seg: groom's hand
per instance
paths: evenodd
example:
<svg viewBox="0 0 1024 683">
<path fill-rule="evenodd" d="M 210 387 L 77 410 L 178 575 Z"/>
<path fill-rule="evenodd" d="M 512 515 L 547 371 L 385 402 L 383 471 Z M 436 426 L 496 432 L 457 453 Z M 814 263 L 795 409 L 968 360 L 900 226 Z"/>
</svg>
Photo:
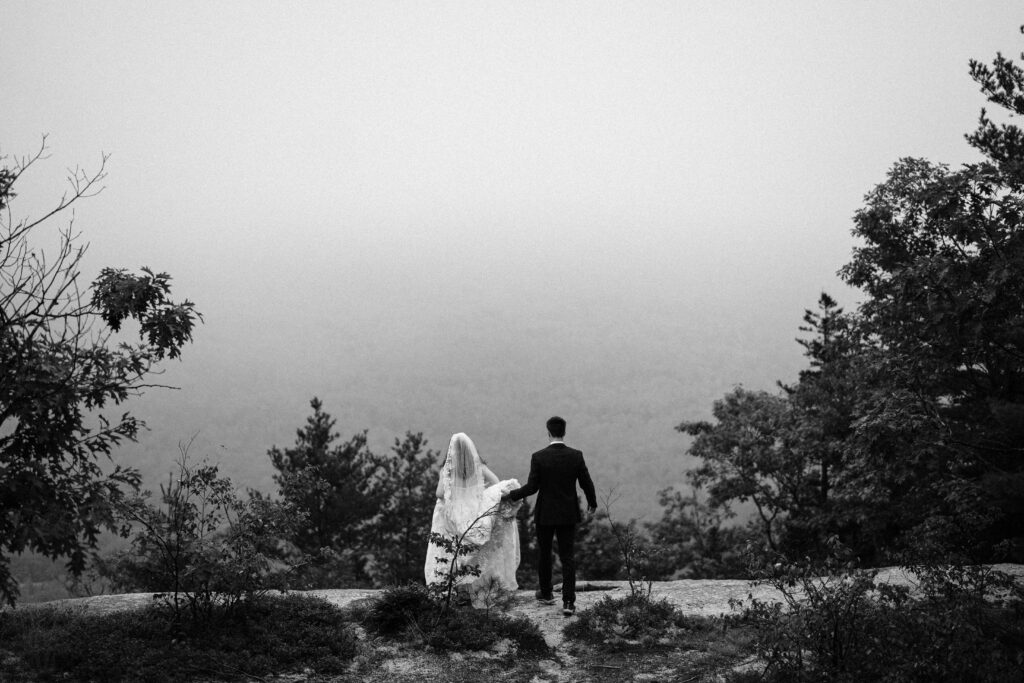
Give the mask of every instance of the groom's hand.
<svg viewBox="0 0 1024 683">
<path fill-rule="evenodd" d="M 594 516 L 596 512 L 597 508 L 596 506 L 588 506 L 587 512 L 588 520 L 592 519 Z"/>
</svg>

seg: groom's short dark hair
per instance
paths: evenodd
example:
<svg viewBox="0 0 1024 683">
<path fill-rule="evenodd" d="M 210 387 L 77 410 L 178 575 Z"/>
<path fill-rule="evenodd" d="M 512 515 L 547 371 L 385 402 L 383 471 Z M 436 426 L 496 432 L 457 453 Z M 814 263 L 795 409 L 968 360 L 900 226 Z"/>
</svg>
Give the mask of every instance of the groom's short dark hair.
<svg viewBox="0 0 1024 683">
<path fill-rule="evenodd" d="M 547 420 L 546 424 L 548 433 L 553 437 L 560 438 L 564 437 L 566 428 L 566 422 L 562 417 L 554 416 Z"/>
</svg>

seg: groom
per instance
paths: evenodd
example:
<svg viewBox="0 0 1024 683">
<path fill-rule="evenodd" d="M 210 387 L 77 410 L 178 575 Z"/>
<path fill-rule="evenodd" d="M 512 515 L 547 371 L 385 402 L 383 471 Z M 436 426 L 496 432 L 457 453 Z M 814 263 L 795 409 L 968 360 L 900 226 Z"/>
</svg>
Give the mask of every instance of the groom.
<svg viewBox="0 0 1024 683">
<path fill-rule="evenodd" d="M 553 604 L 552 585 L 552 540 L 557 537 L 559 556 L 562 568 L 562 586 L 563 614 L 570 617 L 575 611 L 575 570 L 574 545 L 576 524 L 582 520 L 576 488 L 577 480 L 588 501 L 588 514 L 592 515 L 597 507 L 595 489 L 581 452 L 566 445 L 563 441 L 567 422 L 557 415 L 547 420 L 547 430 L 550 441 L 548 446 L 532 455 L 530 472 L 527 484 L 504 495 L 503 499 L 515 501 L 539 492 L 535 509 L 535 519 L 539 552 L 538 571 L 540 588 L 536 597 L 545 604 Z"/>
</svg>

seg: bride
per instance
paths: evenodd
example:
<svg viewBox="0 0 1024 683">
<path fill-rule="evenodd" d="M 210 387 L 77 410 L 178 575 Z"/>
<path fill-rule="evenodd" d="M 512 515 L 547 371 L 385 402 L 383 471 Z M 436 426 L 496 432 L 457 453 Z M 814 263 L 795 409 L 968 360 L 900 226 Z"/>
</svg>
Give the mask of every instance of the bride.
<svg viewBox="0 0 1024 683">
<path fill-rule="evenodd" d="M 440 473 L 431 530 L 452 539 L 466 533 L 464 541 L 477 547 L 473 553 L 458 558 L 456 568 L 476 565 L 481 571 L 480 575 L 463 577 L 459 592 L 467 593 L 475 607 L 485 607 L 501 596 L 517 590 L 516 572 L 520 559 L 519 537 L 515 514 L 521 502 L 501 502 L 501 496 L 520 486 L 516 479 L 500 481 L 481 459 L 471 439 L 462 432 L 452 436 Z M 428 543 L 424 577 L 429 584 L 445 582 L 452 556 L 434 543 Z"/>
</svg>

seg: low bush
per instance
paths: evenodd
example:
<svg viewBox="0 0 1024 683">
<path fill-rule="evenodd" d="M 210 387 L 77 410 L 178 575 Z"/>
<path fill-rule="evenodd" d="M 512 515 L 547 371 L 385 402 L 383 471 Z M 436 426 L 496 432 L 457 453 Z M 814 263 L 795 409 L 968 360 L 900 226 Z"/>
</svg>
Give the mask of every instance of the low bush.
<svg viewBox="0 0 1024 683">
<path fill-rule="evenodd" d="M 915 567 L 918 594 L 912 594 L 908 587 L 876 583 L 876 572 L 860 570 L 833 557 L 822 564 L 777 562 L 767 566 L 764 578 L 783 594 L 783 603 L 750 598 L 741 617 L 755 628 L 758 656 L 766 663 L 765 681 L 1020 681 L 1024 676 L 1024 618 L 1019 587 L 1008 577 L 990 569 L 969 566 Z"/>
<path fill-rule="evenodd" d="M 428 623 L 438 608 L 437 602 L 432 598 L 424 586 L 417 584 L 409 584 L 385 589 L 377 599 L 373 600 L 369 607 L 360 617 L 363 624 L 370 632 L 387 637 L 397 637 L 405 633 L 411 624 L 418 625 Z"/>
<path fill-rule="evenodd" d="M 670 644 L 673 635 L 687 628 L 687 622 L 681 611 L 667 599 L 655 600 L 648 593 L 639 592 L 621 597 L 606 596 L 592 606 L 578 613 L 576 619 L 563 628 L 567 639 L 614 647 L 618 649 L 647 648 Z"/>
<path fill-rule="evenodd" d="M 473 650 L 487 649 L 502 640 L 508 640 L 515 644 L 516 652 L 537 655 L 549 654 L 550 649 L 536 624 L 525 617 L 514 617 L 499 613 L 487 613 L 481 610 L 464 607 L 452 611 L 447 614 L 424 635 L 423 643 L 437 649 L 459 651 L 468 649 Z"/>
<path fill-rule="evenodd" d="M 227 614 L 183 633 L 169 608 L 155 604 L 146 608 L 98 615 L 49 607 L 27 608 L 0 614 L 0 680 L 21 681 L 81 680 L 169 682 L 195 680 L 243 680 L 310 669 L 322 674 L 343 673 L 356 652 L 356 636 L 342 611 L 323 600 L 301 596 L 266 596 L 252 605 L 246 619 L 240 621 Z"/>
<path fill-rule="evenodd" d="M 385 589 L 358 617 L 367 630 L 377 635 L 442 650 L 458 651 L 488 649 L 504 639 L 514 642 L 517 652 L 540 655 L 547 654 L 550 650 L 537 626 L 527 618 L 513 617 L 498 612 L 476 609 L 467 606 L 447 605 L 425 587 L 415 584 Z"/>
</svg>

